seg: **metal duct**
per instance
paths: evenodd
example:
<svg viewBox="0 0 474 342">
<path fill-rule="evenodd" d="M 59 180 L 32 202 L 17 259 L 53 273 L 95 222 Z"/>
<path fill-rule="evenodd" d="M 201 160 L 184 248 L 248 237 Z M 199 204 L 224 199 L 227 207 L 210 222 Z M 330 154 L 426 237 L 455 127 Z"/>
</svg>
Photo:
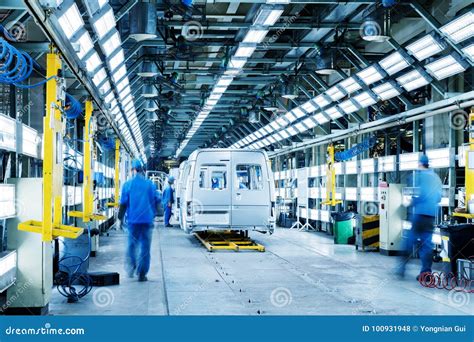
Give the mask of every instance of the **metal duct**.
<svg viewBox="0 0 474 342">
<path fill-rule="evenodd" d="M 157 88 L 153 85 L 149 84 L 147 84 L 142 87 L 142 96 L 146 98 L 149 98 L 158 96 L 158 92 Z"/>
<path fill-rule="evenodd" d="M 142 77 L 154 77 L 158 75 L 158 68 L 156 64 L 154 62 L 150 61 L 144 61 L 141 66 L 141 68 L 139 72 L 137 72 L 138 75 Z"/>
<path fill-rule="evenodd" d="M 130 32 L 129 37 L 137 41 L 141 41 L 146 40 L 153 39 L 157 37 L 156 30 L 157 32 L 157 12 L 155 3 L 147 2 L 140 2 L 134 6 L 130 12 L 129 18 L 130 22 Z"/>
</svg>

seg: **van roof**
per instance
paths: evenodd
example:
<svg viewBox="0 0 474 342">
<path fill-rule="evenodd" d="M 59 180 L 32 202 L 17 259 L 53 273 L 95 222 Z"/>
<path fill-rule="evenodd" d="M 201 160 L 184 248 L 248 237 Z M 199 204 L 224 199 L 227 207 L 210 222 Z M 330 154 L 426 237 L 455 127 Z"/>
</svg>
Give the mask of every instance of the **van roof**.
<svg viewBox="0 0 474 342">
<path fill-rule="evenodd" d="M 264 150 L 248 149 L 240 149 L 220 148 L 205 148 L 203 149 L 198 149 L 192 152 L 189 157 L 188 160 L 195 160 L 197 157 L 197 155 L 203 152 L 234 152 L 232 153 L 239 152 L 250 152 L 262 154 L 264 155 L 265 159 L 267 159 L 267 155 L 265 151 Z"/>
</svg>

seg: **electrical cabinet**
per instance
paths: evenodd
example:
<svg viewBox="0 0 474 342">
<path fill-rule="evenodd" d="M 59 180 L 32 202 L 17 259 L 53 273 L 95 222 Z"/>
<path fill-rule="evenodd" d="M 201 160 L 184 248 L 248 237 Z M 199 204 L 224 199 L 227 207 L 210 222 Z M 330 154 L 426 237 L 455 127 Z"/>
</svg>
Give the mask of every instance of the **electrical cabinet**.
<svg viewBox="0 0 474 342">
<path fill-rule="evenodd" d="M 400 184 L 382 184 L 379 188 L 379 201 L 380 235 L 380 252 L 385 255 L 399 255 L 403 250 L 403 241 L 402 237 L 403 227 L 403 223 L 406 218 L 406 208 L 402 205 L 403 197 L 402 190 L 404 185 Z"/>
</svg>

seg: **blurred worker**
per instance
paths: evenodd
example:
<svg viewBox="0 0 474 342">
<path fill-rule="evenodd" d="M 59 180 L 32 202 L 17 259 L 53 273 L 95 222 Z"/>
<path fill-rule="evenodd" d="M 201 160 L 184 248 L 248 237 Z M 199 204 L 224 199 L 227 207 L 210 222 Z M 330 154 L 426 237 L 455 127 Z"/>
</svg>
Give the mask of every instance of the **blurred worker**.
<svg viewBox="0 0 474 342">
<path fill-rule="evenodd" d="M 411 201 L 412 213 L 411 219 L 412 227 L 408 232 L 408 236 L 405 239 L 404 254 L 401 259 L 396 273 L 403 278 L 405 271 L 405 267 L 413 253 L 418 252 L 422 263 L 420 273 L 417 277 L 417 281 L 426 274 L 430 274 L 432 270 L 433 246 L 432 239 L 435 219 L 438 209 L 438 205 L 441 199 L 441 194 L 442 184 L 440 178 L 433 170 L 429 168 L 429 160 L 426 155 L 422 155 L 419 160 L 419 171 L 415 172 L 414 193 Z M 414 245 L 418 246 L 414 252 Z"/>
<path fill-rule="evenodd" d="M 211 187 L 214 191 L 214 189 L 219 189 L 219 182 L 217 178 L 218 177 L 212 177 L 211 180 Z"/>
<path fill-rule="evenodd" d="M 157 213 L 157 206 L 159 202 L 158 193 L 154 184 L 149 180 L 145 178 L 142 163 L 138 160 L 132 160 L 132 178 L 123 184 L 120 202 L 119 219 L 122 223 L 125 213 L 127 217 L 128 231 L 127 268 L 129 277 L 133 277 L 136 272 L 139 281 L 146 281 L 150 265 L 150 248 L 152 236 L 153 222 L 154 218 Z M 137 248 L 139 244 L 140 252 L 137 260 Z"/>
<path fill-rule="evenodd" d="M 165 227 L 173 227 L 170 223 L 170 219 L 172 214 L 172 206 L 174 202 L 174 190 L 173 185 L 175 180 L 173 176 L 169 176 L 168 179 L 168 183 L 166 187 L 163 191 L 163 200 L 162 200 L 164 211 L 164 223 Z"/>
</svg>

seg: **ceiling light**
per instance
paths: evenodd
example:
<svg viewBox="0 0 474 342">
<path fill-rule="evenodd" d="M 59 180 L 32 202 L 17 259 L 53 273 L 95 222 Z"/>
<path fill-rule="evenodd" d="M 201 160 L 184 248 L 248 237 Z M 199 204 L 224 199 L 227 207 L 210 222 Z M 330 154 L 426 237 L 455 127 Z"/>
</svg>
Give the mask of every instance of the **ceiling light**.
<svg viewBox="0 0 474 342">
<path fill-rule="evenodd" d="M 347 114 L 349 114 L 355 112 L 359 109 L 355 102 L 350 99 L 349 99 L 339 104 L 339 107 Z"/>
<path fill-rule="evenodd" d="M 273 26 L 280 17 L 283 12 L 283 7 L 278 6 L 274 6 L 262 5 L 259 10 L 253 22 L 254 25 L 271 26 Z"/>
<path fill-rule="evenodd" d="M 296 84 L 293 80 L 290 80 L 283 84 L 281 93 L 281 97 L 292 100 L 298 98 L 299 94 L 299 92 L 298 88 Z"/>
<path fill-rule="evenodd" d="M 228 67 L 234 69 L 239 69 L 243 68 L 243 67 L 246 63 L 246 59 L 234 57 L 232 57 L 229 62 Z"/>
<path fill-rule="evenodd" d="M 336 67 L 335 52 L 333 49 L 329 48 L 321 48 L 318 55 L 316 58 L 316 65 L 315 72 L 318 74 L 324 75 L 328 75 L 332 74 L 336 72 Z"/>
<path fill-rule="evenodd" d="M 297 123 L 294 125 L 295 129 L 296 129 L 301 133 L 302 133 L 308 130 L 307 129 L 300 121 L 299 123 Z"/>
<path fill-rule="evenodd" d="M 217 86 L 213 88 L 212 92 L 216 94 L 221 94 L 225 92 L 227 88 L 228 87 L 217 87 Z"/>
<path fill-rule="evenodd" d="M 336 101 L 344 97 L 344 93 L 336 86 L 333 86 L 326 91 L 326 94 L 334 101 Z"/>
<path fill-rule="evenodd" d="M 387 57 L 383 59 L 379 62 L 379 64 L 390 76 L 408 67 L 410 64 L 405 56 L 403 56 L 401 52 L 398 51 L 391 54 Z"/>
<path fill-rule="evenodd" d="M 77 41 L 76 43 L 78 43 L 80 47 L 79 52 L 77 52 L 77 56 L 81 59 L 93 48 L 93 43 L 90 36 L 88 32 L 86 30 L 80 37 Z"/>
<path fill-rule="evenodd" d="M 307 128 L 308 126 L 308 129 L 314 128 L 317 124 L 313 119 L 312 117 L 309 117 L 302 121 L 302 122 Z"/>
<path fill-rule="evenodd" d="M 421 61 L 434 55 L 444 50 L 446 46 L 438 39 L 434 35 L 430 34 L 410 44 L 405 49 L 418 60 Z"/>
<path fill-rule="evenodd" d="M 357 73 L 357 77 L 359 77 L 366 85 L 370 85 L 383 79 L 383 75 L 379 69 L 374 65 L 369 67 L 368 67 Z"/>
<path fill-rule="evenodd" d="M 285 130 L 281 131 L 278 133 L 283 137 L 281 138 L 286 139 L 290 137 L 289 133 Z"/>
<path fill-rule="evenodd" d="M 121 92 L 125 87 L 129 85 L 129 81 L 128 78 L 124 78 L 120 83 L 116 85 L 116 88 L 118 92 Z"/>
<path fill-rule="evenodd" d="M 92 80 L 96 87 L 98 87 L 107 76 L 107 75 L 104 68 L 102 67 L 96 74 L 95 72 L 94 78 L 93 76 Z"/>
<path fill-rule="evenodd" d="M 255 50 L 257 48 L 254 46 L 239 46 L 234 56 L 237 57 L 242 57 L 246 58 L 251 56 Z"/>
<path fill-rule="evenodd" d="M 96 69 L 101 63 L 101 60 L 97 52 L 94 52 L 89 58 L 86 62 L 86 68 L 89 73 L 93 73 Z"/>
<path fill-rule="evenodd" d="M 406 91 L 411 91 L 426 85 L 431 81 L 426 77 L 418 70 L 414 70 L 412 71 L 407 73 L 397 78 L 397 82 L 403 87 L 404 87 Z"/>
<path fill-rule="evenodd" d="M 439 59 L 433 62 L 426 65 L 425 67 L 430 74 L 434 76 L 437 80 L 441 80 L 446 78 L 463 72 L 467 69 L 467 63 L 462 63 L 460 58 L 456 59 L 452 54 L 447 56 Z"/>
<path fill-rule="evenodd" d="M 370 106 L 376 103 L 377 101 L 370 93 L 366 91 L 355 96 L 352 98 L 363 108 L 365 108 Z"/>
<path fill-rule="evenodd" d="M 72 2 L 72 5 L 66 10 L 64 14 L 59 17 L 58 21 L 59 25 L 62 29 L 67 38 L 70 39 L 80 28 L 85 26 L 78 8 L 76 4 Z"/>
<path fill-rule="evenodd" d="M 136 41 L 140 41 L 157 38 L 157 21 L 158 23 L 156 3 L 150 2 L 139 1 L 136 5 L 133 6 L 129 16 L 129 22 L 130 32 L 129 37 Z"/>
<path fill-rule="evenodd" d="M 110 93 L 108 92 L 111 90 L 111 86 L 109 81 L 106 81 L 103 86 L 100 87 L 100 90 L 101 94 L 105 94 L 109 93 L 109 94 L 109 95 L 112 94 L 113 96 L 113 94 L 111 91 Z M 109 101 L 108 101 L 106 102 L 111 102 Z M 113 104 L 113 102 L 110 103 Z"/>
<path fill-rule="evenodd" d="M 121 80 L 126 73 L 126 69 L 125 65 L 122 65 L 112 76 L 113 79 L 115 83 L 116 83 Z"/>
<path fill-rule="evenodd" d="M 319 108 L 323 108 L 332 102 L 330 100 L 325 94 L 321 94 L 312 99 L 319 107 Z"/>
<path fill-rule="evenodd" d="M 244 43 L 257 43 L 255 44 L 261 43 L 267 34 L 269 30 L 261 29 L 250 28 L 243 40 Z"/>
<path fill-rule="evenodd" d="M 154 62 L 150 61 L 144 61 L 141 66 L 141 68 L 139 72 L 136 74 L 142 77 L 154 77 L 158 75 L 158 68 L 156 64 Z"/>
<path fill-rule="evenodd" d="M 383 101 L 390 99 L 401 94 L 401 93 L 398 88 L 393 81 L 391 81 L 372 88 L 372 91 Z"/>
<path fill-rule="evenodd" d="M 346 94 L 350 94 L 360 89 L 361 89 L 361 87 L 357 81 L 352 77 L 350 77 L 346 79 L 341 81 L 338 85 L 344 89 L 346 93 Z"/>
<path fill-rule="evenodd" d="M 471 10 L 458 18 L 455 19 L 440 28 L 440 30 L 456 44 L 461 42 L 469 38 L 474 36 L 474 9 Z"/>
<path fill-rule="evenodd" d="M 124 54 L 122 49 L 121 49 L 109 60 L 109 64 L 110 70 L 112 73 L 119 65 L 123 63 L 124 59 Z"/>
<path fill-rule="evenodd" d="M 319 124 L 323 124 L 329 121 L 322 113 L 318 113 L 312 116 L 314 120 L 316 120 Z"/>
<path fill-rule="evenodd" d="M 294 108 L 291 112 L 298 118 L 300 118 L 306 115 L 299 107 L 295 107 L 297 108 Z"/>
<path fill-rule="evenodd" d="M 310 113 L 314 112 L 317 108 L 312 102 L 310 99 L 309 101 L 308 101 L 302 105 L 301 106 L 302 109 L 306 111 L 306 112 L 310 114 Z"/>
<path fill-rule="evenodd" d="M 112 36 L 103 43 L 102 46 L 104 54 L 108 57 L 119 47 L 121 46 L 121 42 L 120 37 L 118 32 L 115 32 Z"/>
<path fill-rule="evenodd" d="M 101 17 L 94 21 L 93 25 L 95 29 L 95 31 L 99 39 L 101 39 L 109 32 L 114 28 L 116 24 L 112 8 L 107 11 Z"/>
<path fill-rule="evenodd" d="M 286 130 L 286 133 L 287 131 L 289 135 L 292 136 L 296 135 L 298 132 L 293 126 L 289 126 Z"/>
<path fill-rule="evenodd" d="M 474 44 L 472 44 L 462 49 L 462 52 L 466 55 L 474 62 Z"/>
<path fill-rule="evenodd" d="M 230 85 L 232 83 L 233 79 L 232 77 L 220 77 L 218 81 L 215 86 L 218 87 L 226 87 Z"/>
<path fill-rule="evenodd" d="M 330 108 L 326 110 L 325 111 L 326 115 L 328 115 L 332 120 L 342 117 L 343 115 L 336 106 Z"/>
<path fill-rule="evenodd" d="M 390 20 L 389 16 L 388 11 L 381 7 L 377 7 L 374 11 L 364 18 L 360 31 L 361 35 L 364 40 L 372 42 L 384 42 L 390 39 L 389 33 L 390 29 Z"/>
<path fill-rule="evenodd" d="M 291 123 L 292 122 L 297 120 L 297 117 L 290 111 L 291 112 L 287 112 L 284 117 Z"/>
</svg>

